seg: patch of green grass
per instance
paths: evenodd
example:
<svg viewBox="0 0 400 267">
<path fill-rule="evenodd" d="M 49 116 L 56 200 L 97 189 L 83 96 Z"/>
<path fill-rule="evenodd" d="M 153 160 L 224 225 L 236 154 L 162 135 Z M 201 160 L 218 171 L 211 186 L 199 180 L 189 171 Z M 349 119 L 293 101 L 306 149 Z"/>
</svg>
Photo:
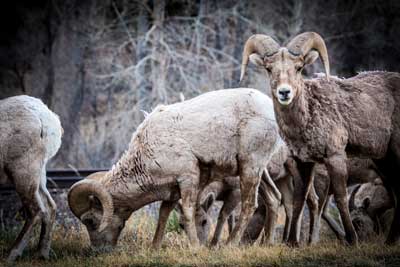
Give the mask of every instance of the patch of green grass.
<svg viewBox="0 0 400 267">
<path fill-rule="evenodd" d="M 166 229 L 167 232 L 172 232 L 181 233 L 182 231 L 182 229 L 179 224 L 179 216 L 177 212 L 178 211 L 173 210 L 170 215 L 167 222 Z"/>
<path fill-rule="evenodd" d="M 339 266 L 400 266 L 400 246 L 384 246 L 381 240 L 370 243 L 364 243 L 356 247 L 344 246 L 335 241 L 323 241 L 316 245 L 297 248 L 291 248 L 284 245 L 269 247 L 257 245 L 251 246 L 225 246 L 210 249 L 206 247 L 190 248 L 185 234 L 172 230 L 166 233 L 162 249 L 158 251 L 152 250 L 150 246 L 155 227 L 155 221 L 145 216 L 141 215 L 130 220 L 116 249 L 109 253 L 95 253 L 90 250 L 87 234 L 84 229 L 57 229 L 53 237 L 51 259 L 47 261 L 37 260 L 33 255 L 35 242 L 31 242 L 30 246 L 24 253 L 23 257 L 16 262 L 15 266 L 51 266 L 58 267 L 81 266 L 118 266 L 122 267 L 145 266 L 211 266 L 215 267 L 234 266 Z M 0 266 L 5 266 L 6 253 L 16 233 L 0 233 Z M 175 229 L 177 221 L 172 216 L 171 229 Z"/>
</svg>

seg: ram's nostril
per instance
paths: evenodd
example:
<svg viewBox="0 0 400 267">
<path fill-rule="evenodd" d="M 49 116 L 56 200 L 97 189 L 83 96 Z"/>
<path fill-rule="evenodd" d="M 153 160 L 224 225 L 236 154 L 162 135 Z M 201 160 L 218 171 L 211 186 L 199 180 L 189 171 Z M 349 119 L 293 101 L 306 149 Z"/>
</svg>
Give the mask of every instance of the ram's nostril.
<svg viewBox="0 0 400 267">
<path fill-rule="evenodd" d="M 286 96 L 288 96 L 290 94 L 290 90 L 285 88 L 283 89 L 281 89 L 278 91 L 279 95 Z"/>
</svg>

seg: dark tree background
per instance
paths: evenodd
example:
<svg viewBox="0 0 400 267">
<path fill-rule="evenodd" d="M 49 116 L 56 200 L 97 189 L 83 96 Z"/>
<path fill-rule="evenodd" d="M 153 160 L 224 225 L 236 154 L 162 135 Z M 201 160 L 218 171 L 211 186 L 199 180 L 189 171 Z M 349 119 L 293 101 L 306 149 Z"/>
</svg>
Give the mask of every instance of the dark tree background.
<svg viewBox="0 0 400 267">
<path fill-rule="evenodd" d="M 0 98 L 21 94 L 27 94 L 41 98 L 50 108 L 60 115 L 65 132 L 62 149 L 51 164 L 52 168 L 74 168 L 108 167 L 119 157 L 128 144 L 132 133 L 143 118 L 142 110 L 149 111 L 158 104 L 166 104 L 192 97 L 206 91 L 239 86 L 238 82 L 241 53 L 245 40 L 253 33 L 263 33 L 271 35 L 283 43 L 303 31 L 316 31 L 323 36 L 327 44 L 333 74 L 342 77 L 348 77 L 364 70 L 400 71 L 400 0 L 388 0 L 329 1 L 323 0 L 262 0 L 239 1 L 217 0 L 150 0 L 144 1 L 122 0 L 38 0 L 34 1 L 12 1 L 6 5 L 3 0 L 0 7 Z M 242 85 L 257 88 L 268 93 L 266 77 L 263 71 L 254 67 Z M 305 75 L 323 71 L 319 63 L 307 68 Z"/>
</svg>

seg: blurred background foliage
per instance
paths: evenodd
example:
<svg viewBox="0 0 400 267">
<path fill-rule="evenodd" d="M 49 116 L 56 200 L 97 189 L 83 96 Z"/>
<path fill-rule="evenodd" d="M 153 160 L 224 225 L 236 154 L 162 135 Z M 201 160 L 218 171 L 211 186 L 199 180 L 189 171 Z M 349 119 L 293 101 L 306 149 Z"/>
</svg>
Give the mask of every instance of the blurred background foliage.
<svg viewBox="0 0 400 267">
<path fill-rule="evenodd" d="M 144 117 L 142 111 L 151 111 L 157 104 L 168 104 L 192 97 L 207 91 L 238 86 L 241 53 L 245 41 L 251 34 L 262 33 L 271 35 L 283 44 L 303 31 L 315 31 L 321 34 L 326 41 L 331 63 L 332 74 L 342 77 L 350 77 L 360 71 L 369 70 L 400 71 L 400 0 L 356 0 L 352 1 L 298 0 L 251 0 L 247 1 L 211 0 L 142 0 L 48 0 L 26 1 L 16 0 L 6 4 L 4 0 L 0 5 L 0 98 L 21 94 L 29 94 L 40 98 L 53 110 L 60 115 L 65 132 L 62 149 L 50 165 L 51 168 L 108 168 L 116 161 L 127 146 L 133 132 Z M 269 94 L 267 79 L 262 69 L 251 67 L 250 73 L 240 86 L 256 88 Z M 319 61 L 304 72 L 307 77 L 323 70 Z"/>
</svg>

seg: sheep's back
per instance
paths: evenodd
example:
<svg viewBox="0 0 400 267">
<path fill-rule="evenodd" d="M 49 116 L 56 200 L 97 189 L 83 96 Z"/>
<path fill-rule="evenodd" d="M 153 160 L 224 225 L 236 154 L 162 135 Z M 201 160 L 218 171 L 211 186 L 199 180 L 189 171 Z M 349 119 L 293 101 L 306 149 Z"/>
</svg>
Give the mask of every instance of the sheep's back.
<svg viewBox="0 0 400 267">
<path fill-rule="evenodd" d="M 195 157 L 200 161 L 235 170 L 238 158 L 245 157 L 249 154 L 271 154 L 270 148 L 277 142 L 277 129 L 271 99 L 257 90 L 244 88 L 240 89 L 228 89 L 210 92 L 186 101 L 167 106 L 158 106 L 139 127 L 134 135 L 133 140 L 142 140 L 136 143 L 136 147 L 144 143 L 152 147 L 156 155 L 166 153 L 173 156 L 165 156 L 169 158 L 186 153 Z M 264 155 L 259 157 L 263 162 L 264 166 L 267 161 Z"/>
<path fill-rule="evenodd" d="M 389 79 L 394 75 L 400 79 L 399 74 L 383 72 L 370 72 L 361 74 L 349 79 L 333 79 L 329 82 L 322 78 L 307 81 L 309 97 L 313 114 L 311 116 L 312 121 L 309 126 L 310 136 L 313 144 L 320 144 L 320 151 L 324 152 L 326 143 L 330 150 L 337 148 L 347 143 L 346 150 L 349 155 L 374 158 L 380 158 L 385 155 L 392 132 L 392 117 L 395 107 L 395 103 L 391 87 L 388 86 Z"/>
<path fill-rule="evenodd" d="M 43 153 L 43 160 L 47 160 L 56 154 L 61 144 L 61 138 L 62 130 L 60 122 L 57 116 L 46 107 L 41 100 L 27 96 L 15 96 L 0 101 L 0 149 L 2 162 L 10 162 L 29 153 Z"/>
</svg>

